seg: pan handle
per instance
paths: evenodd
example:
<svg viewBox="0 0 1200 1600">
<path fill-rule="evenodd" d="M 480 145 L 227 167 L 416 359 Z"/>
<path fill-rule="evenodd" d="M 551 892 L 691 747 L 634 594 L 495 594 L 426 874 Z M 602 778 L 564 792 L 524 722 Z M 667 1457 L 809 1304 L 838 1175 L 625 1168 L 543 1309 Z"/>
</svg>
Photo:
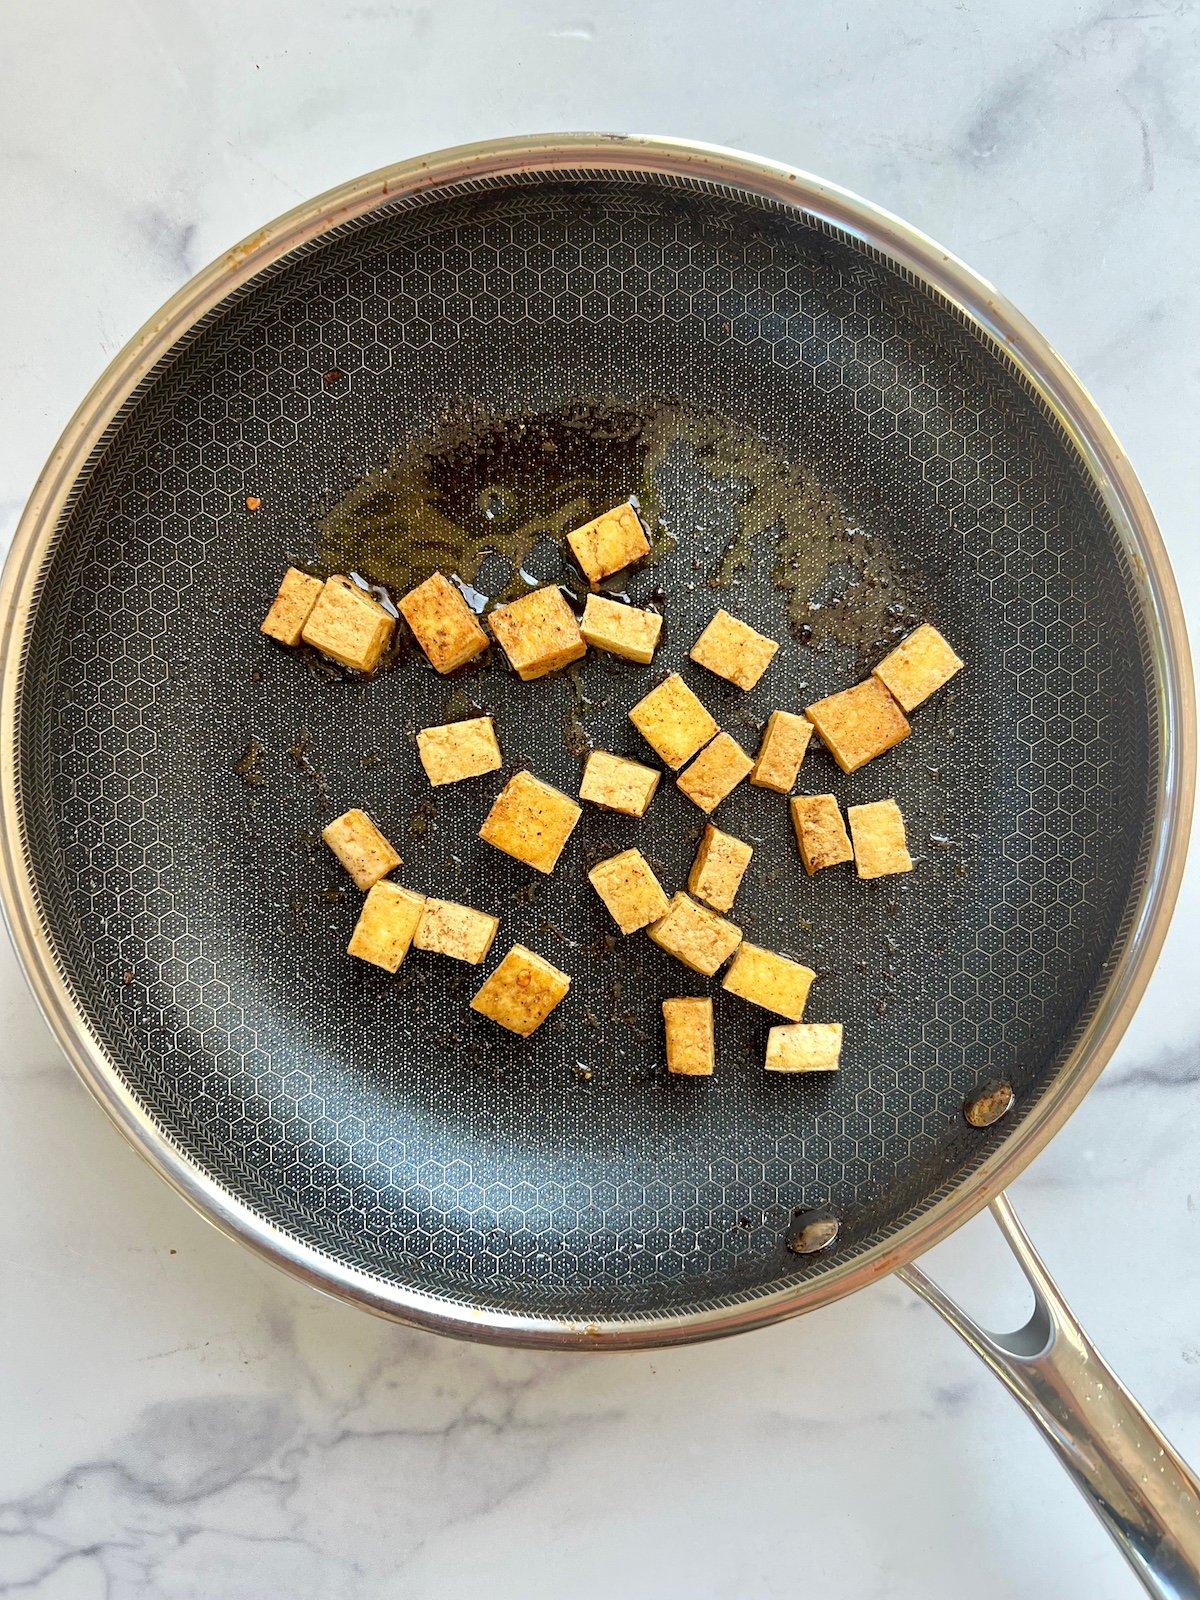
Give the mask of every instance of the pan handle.
<svg viewBox="0 0 1200 1600">
<path fill-rule="evenodd" d="M 996 1374 L 1037 1425 L 1134 1570 L 1147 1592 L 1161 1600 L 1200 1600 L 1200 1482 L 1103 1360 L 1061 1296 L 1004 1194 L 992 1201 L 991 1212 L 1033 1291 L 1035 1306 L 1027 1325 L 1013 1333 L 999 1334 L 982 1329 L 916 1265 L 900 1268 L 897 1275 L 942 1316 Z"/>
</svg>

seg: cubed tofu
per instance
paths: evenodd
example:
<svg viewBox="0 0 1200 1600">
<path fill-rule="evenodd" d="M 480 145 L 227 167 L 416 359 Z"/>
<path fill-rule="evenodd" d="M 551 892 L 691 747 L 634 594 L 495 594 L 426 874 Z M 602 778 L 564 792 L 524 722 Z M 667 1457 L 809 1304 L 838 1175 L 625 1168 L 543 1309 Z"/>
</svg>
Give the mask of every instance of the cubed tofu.
<svg viewBox="0 0 1200 1600">
<path fill-rule="evenodd" d="M 593 751 L 588 756 L 580 788 L 580 798 L 612 811 L 639 819 L 645 814 L 660 782 L 661 773 L 638 762 L 601 751 Z"/>
<path fill-rule="evenodd" d="M 583 637 L 589 645 L 641 664 L 650 664 L 660 636 L 663 623 L 662 615 L 591 593 L 587 598 L 580 626 Z"/>
<path fill-rule="evenodd" d="M 831 794 L 818 795 L 793 797 L 790 804 L 791 815 L 798 846 L 806 870 L 810 876 L 825 868 L 853 860 L 853 851 L 836 797 Z"/>
<path fill-rule="evenodd" d="M 895 799 L 885 799 L 877 802 L 848 807 L 848 816 L 858 876 L 862 879 L 871 879 L 887 875 L 907 873 L 913 869 L 913 863 L 907 847 L 904 818 Z"/>
<path fill-rule="evenodd" d="M 915 709 L 952 678 L 965 665 L 941 634 L 931 624 L 922 624 L 909 635 L 874 668 L 873 675 L 889 692 L 906 713 Z"/>
<path fill-rule="evenodd" d="M 694 971 L 706 976 L 713 976 L 739 945 L 742 938 L 741 929 L 680 892 L 673 897 L 666 915 L 649 929 L 649 937 L 658 946 Z"/>
<path fill-rule="evenodd" d="M 691 895 L 718 911 L 727 913 L 731 908 L 753 853 L 751 845 L 718 829 L 710 823 L 706 827 L 689 875 L 688 890 Z"/>
<path fill-rule="evenodd" d="M 797 1023 L 802 1017 L 809 992 L 816 975 L 813 970 L 791 959 L 744 941 L 740 946 L 723 980 L 722 988 L 749 1002 Z"/>
<path fill-rule="evenodd" d="M 411 945 L 425 905 L 425 897 L 390 881 L 381 881 L 370 887 L 347 949 L 351 956 L 393 973 L 397 971 Z"/>
<path fill-rule="evenodd" d="M 666 916 L 670 903 L 651 867 L 639 850 L 631 849 L 596 864 L 588 873 L 589 879 L 623 934 L 631 934 Z"/>
<path fill-rule="evenodd" d="M 324 586 L 323 581 L 295 568 L 289 568 L 259 631 L 288 646 L 296 646 L 300 641 L 303 629 Z"/>
<path fill-rule="evenodd" d="M 849 689 L 828 697 L 806 708 L 805 714 L 842 771 L 850 774 L 896 745 L 910 734 L 910 726 L 901 709 L 883 684 L 873 677 Z"/>
<path fill-rule="evenodd" d="M 569 546 L 593 589 L 602 579 L 619 571 L 648 554 L 650 547 L 636 510 L 632 504 L 627 502 L 605 513 L 566 536 Z"/>
<path fill-rule="evenodd" d="M 697 697 L 678 674 L 671 674 L 632 708 L 629 715 L 637 730 L 665 764 L 675 771 L 681 767 L 717 734 L 718 725 Z"/>
<path fill-rule="evenodd" d="M 336 575 L 325 582 L 302 628 L 302 639 L 321 653 L 347 667 L 365 673 L 374 671 L 392 639 L 396 620 L 370 595 L 346 577 Z"/>
<path fill-rule="evenodd" d="M 487 635 L 458 588 L 440 572 L 436 572 L 401 598 L 398 607 L 424 654 L 439 673 L 447 674 L 461 667 L 489 647 Z"/>
<path fill-rule="evenodd" d="M 494 803 L 479 833 L 481 838 L 503 852 L 545 874 L 552 872 L 581 814 L 581 808 L 569 797 L 525 771 L 520 771 L 510 779 Z"/>
<path fill-rule="evenodd" d="M 676 780 L 681 791 L 706 813 L 711 813 L 747 777 L 754 762 L 728 733 L 721 732 L 700 753 Z"/>
<path fill-rule="evenodd" d="M 843 1034 L 843 1025 L 839 1023 L 796 1023 L 771 1028 L 768 1037 L 765 1064 L 765 1070 L 780 1072 L 815 1072 L 834 1071 L 838 1070 Z"/>
<path fill-rule="evenodd" d="M 418 730 L 417 738 L 419 756 L 431 784 L 437 786 L 458 782 L 497 770 L 502 766 L 502 757 L 491 716 L 485 716 Z"/>
<path fill-rule="evenodd" d="M 567 994 L 571 981 L 570 976 L 525 947 L 518 944 L 513 946 L 471 1001 L 471 1008 L 511 1032 L 526 1038 L 537 1029 Z"/>
<path fill-rule="evenodd" d="M 674 1074 L 693 1076 L 712 1075 L 715 1063 L 713 1004 L 710 998 L 675 998 L 662 1001 L 668 1071 Z"/>
<path fill-rule="evenodd" d="M 691 660 L 744 690 L 752 689 L 760 680 L 779 648 L 777 642 L 759 633 L 747 624 L 722 609 L 718 611 L 703 631 L 690 651 Z"/>
<path fill-rule="evenodd" d="M 786 795 L 794 788 L 800 767 L 812 737 L 813 725 L 805 716 L 776 709 L 768 720 L 750 777 L 751 784 Z"/>
<path fill-rule="evenodd" d="M 586 655 L 587 646 L 574 614 L 560 589 L 552 585 L 535 590 L 507 605 L 498 607 L 488 616 L 488 623 L 511 665 L 522 680 L 532 681 L 562 668 Z"/>
<path fill-rule="evenodd" d="M 415 948 L 444 955 L 475 965 L 481 964 L 490 950 L 499 928 L 499 918 L 464 905 L 428 897 L 414 939 Z"/>
<path fill-rule="evenodd" d="M 361 810 L 351 809 L 327 825 L 322 832 L 323 839 L 349 873 L 360 890 L 367 891 L 402 863 L 400 855 L 367 815 Z"/>
</svg>

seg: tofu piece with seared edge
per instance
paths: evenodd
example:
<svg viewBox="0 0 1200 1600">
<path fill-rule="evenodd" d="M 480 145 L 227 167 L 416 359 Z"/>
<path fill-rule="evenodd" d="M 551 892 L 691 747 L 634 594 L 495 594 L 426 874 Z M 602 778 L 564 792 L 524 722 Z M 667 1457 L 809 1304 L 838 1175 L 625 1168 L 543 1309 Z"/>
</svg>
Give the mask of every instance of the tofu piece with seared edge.
<svg viewBox="0 0 1200 1600">
<path fill-rule="evenodd" d="M 907 847 L 904 819 L 897 802 L 891 798 L 871 803 L 848 807 L 848 816 L 858 876 L 862 879 L 873 879 L 881 876 L 906 873 L 912 871 L 913 863 Z"/>
<path fill-rule="evenodd" d="M 854 772 L 871 760 L 891 749 L 909 735 L 911 728 L 903 712 L 884 685 L 874 677 L 806 707 L 805 715 L 814 726 L 838 766 L 847 774 Z"/>
<path fill-rule="evenodd" d="M 580 798 L 611 811 L 637 818 L 645 814 L 660 782 L 661 773 L 638 762 L 601 751 L 593 751 L 588 755 L 580 788 Z"/>
<path fill-rule="evenodd" d="M 503 765 L 492 716 L 484 716 L 418 730 L 417 739 L 419 757 L 431 784 L 437 786 L 458 782 L 497 770 Z"/>
<path fill-rule="evenodd" d="M 640 664 L 647 664 L 651 662 L 660 637 L 663 621 L 662 615 L 598 595 L 588 594 L 580 627 L 583 638 L 591 646 Z"/>
<path fill-rule="evenodd" d="M 359 890 L 367 891 L 402 863 L 399 854 L 369 817 L 360 809 L 351 809 L 327 825 L 322 832 L 322 837 L 352 878 Z"/>
<path fill-rule="evenodd" d="M 436 572 L 401 598 L 398 608 L 424 654 L 439 673 L 447 674 L 461 667 L 485 650 L 490 641 L 459 589 L 440 572 Z"/>
<path fill-rule="evenodd" d="M 718 724 L 678 674 L 671 674 L 637 703 L 628 714 L 638 731 L 665 764 L 674 770 L 679 769 L 718 733 Z"/>
<path fill-rule="evenodd" d="M 722 988 L 751 1003 L 796 1022 L 802 1017 L 815 972 L 798 962 L 747 942 L 742 942 L 723 980 Z"/>
<path fill-rule="evenodd" d="M 475 965 L 481 964 L 489 952 L 499 928 L 499 918 L 468 906 L 431 897 L 427 899 L 414 939 L 414 948 L 444 955 Z"/>
<path fill-rule="evenodd" d="M 964 664 L 942 635 L 931 624 L 922 624 L 895 647 L 873 670 L 873 675 L 893 697 L 905 712 L 911 712 L 942 687 L 963 668 Z"/>
<path fill-rule="evenodd" d="M 393 973 L 397 971 L 412 943 L 425 906 L 425 897 L 385 879 L 374 884 L 367 894 L 347 949 L 349 955 Z"/>
<path fill-rule="evenodd" d="M 560 589 L 550 584 L 492 611 L 487 620 L 494 636 L 500 644 L 510 664 L 523 681 L 533 681 L 560 669 L 585 656 L 587 647 L 576 618 Z"/>
<path fill-rule="evenodd" d="M 295 647 L 300 641 L 303 629 L 324 587 L 324 581 L 295 568 L 289 568 L 283 579 L 273 602 L 260 627 L 261 632 L 285 645 Z"/>
<path fill-rule="evenodd" d="M 751 845 L 718 829 L 711 823 L 706 826 L 688 878 L 688 890 L 691 895 L 719 912 L 731 911 L 738 890 L 753 854 Z"/>
<path fill-rule="evenodd" d="M 694 662 L 744 690 L 750 690 L 759 682 L 780 647 L 777 642 L 763 635 L 722 608 L 704 629 L 689 653 Z"/>
<path fill-rule="evenodd" d="M 681 791 L 706 813 L 710 814 L 747 777 L 753 766 L 752 760 L 728 733 L 720 732 L 700 753 L 676 780 Z"/>
<path fill-rule="evenodd" d="M 604 579 L 646 556 L 651 548 L 633 503 L 625 502 L 567 535 L 567 542 L 593 590 Z"/>
<path fill-rule="evenodd" d="M 836 797 L 830 794 L 807 796 L 794 796 L 790 803 L 791 816 L 799 850 L 807 873 L 811 876 L 820 870 L 853 860 L 853 851 Z"/>
<path fill-rule="evenodd" d="M 478 835 L 503 852 L 545 874 L 551 873 L 581 815 L 581 808 L 569 797 L 525 771 L 519 771 L 509 780 L 494 803 Z"/>
<path fill-rule="evenodd" d="M 630 849 L 596 864 L 588 873 L 589 879 L 623 934 L 630 935 L 667 915 L 670 903 L 650 865 L 638 849 Z"/>
<path fill-rule="evenodd" d="M 768 720 L 750 777 L 751 784 L 786 795 L 794 788 L 800 767 L 812 737 L 813 725 L 805 716 L 776 709 Z"/>
<path fill-rule="evenodd" d="M 838 1070 L 843 1039 L 843 1025 L 839 1023 L 794 1023 L 770 1028 L 766 1051 L 765 1070 L 779 1072 L 825 1072 Z"/>
<path fill-rule="evenodd" d="M 676 893 L 665 916 L 650 927 L 648 936 L 656 945 L 694 971 L 712 977 L 741 943 L 741 930 L 725 919 L 681 893 Z"/>
<path fill-rule="evenodd" d="M 537 1030 L 570 990 L 570 976 L 524 946 L 517 944 L 512 947 L 497 968 L 479 989 L 470 1003 L 473 1010 L 511 1032 L 526 1038 Z"/>
<path fill-rule="evenodd" d="M 673 1074 L 692 1076 L 706 1076 L 713 1074 L 715 1063 L 715 1049 L 713 1003 L 708 997 L 664 999 L 662 1003 L 668 1071 Z"/>
<path fill-rule="evenodd" d="M 327 580 L 303 625 L 302 640 L 339 664 L 363 673 L 374 672 L 391 641 L 395 630 L 395 618 L 369 594 L 347 577 L 338 575 Z"/>
</svg>

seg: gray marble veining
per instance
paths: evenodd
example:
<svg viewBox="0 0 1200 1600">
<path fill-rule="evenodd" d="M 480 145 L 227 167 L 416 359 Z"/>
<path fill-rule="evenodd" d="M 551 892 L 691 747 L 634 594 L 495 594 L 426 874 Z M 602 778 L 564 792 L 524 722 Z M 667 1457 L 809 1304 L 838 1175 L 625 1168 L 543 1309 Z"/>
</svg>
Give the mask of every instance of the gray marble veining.
<svg viewBox="0 0 1200 1600">
<path fill-rule="evenodd" d="M 112 1133 L 60 1060 L 4 946 L 0 964 L 0 1597 L 83 1600 L 498 1596 L 715 1600 L 820 1594 L 856 1600 L 1129 1595 L 1131 1581 L 1055 1465 L 999 1388 L 901 1286 L 891 1282 L 803 1321 L 723 1345 L 623 1358 L 532 1356 L 450 1344 L 384 1325 L 305 1292 L 226 1243 L 175 1200 Z M 0 99 L 0 183 L 8 247 L 0 258 L 0 536 L 5 540 L 60 427 L 110 355 L 192 270 L 301 196 L 409 153 L 503 132 L 584 126 L 668 132 L 740 146 L 816 170 L 909 217 L 1003 287 L 1079 369 L 1132 454 L 1159 514 L 1191 617 L 1200 617 L 1198 400 L 1200 11 L 1193 4 L 933 1 L 726 7 L 669 3 L 434 5 L 266 0 L 237 8 L 57 0 L 6 17 L 6 92 Z M 1151 992 L 1109 1072 L 1066 1130 L 1017 1186 L 1014 1198 L 1094 1338 L 1181 1449 L 1200 1460 L 1200 1138 L 1200 881 L 1192 871 Z M 1021 1316 L 1021 1292 L 985 1221 L 976 1221 L 930 1259 L 956 1292 L 999 1324 Z"/>
</svg>

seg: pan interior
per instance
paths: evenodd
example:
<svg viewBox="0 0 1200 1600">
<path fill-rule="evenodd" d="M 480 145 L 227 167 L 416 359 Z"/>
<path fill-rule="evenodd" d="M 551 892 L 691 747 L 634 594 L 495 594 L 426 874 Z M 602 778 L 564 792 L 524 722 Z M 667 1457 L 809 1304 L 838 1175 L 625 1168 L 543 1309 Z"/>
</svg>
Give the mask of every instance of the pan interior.
<svg viewBox="0 0 1200 1600">
<path fill-rule="evenodd" d="M 114 1067 L 167 1139 L 238 1199 L 306 1245 L 392 1289 L 550 1318 L 678 1314 L 779 1289 L 873 1245 L 971 1170 L 1037 1104 L 1087 1017 L 1143 873 L 1157 753 L 1139 616 L 1120 544 L 1075 455 L 1003 354 L 863 246 L 791 211 L 679 181 L 586 176 L 504 181 L 381 213 L 284 263 L 196 331 L 144 388 L 104 445 L 62 525 L 34 613 L 22 684 L 20 781 L 27 844 L 55 954 Z M 749 751 L 766 716 L 852 683 L 918 618 L 935 622 L 969 664 L 896 751 L 846 779 L 822 751 L 809 754 L 801 787 L 851 803 L 896 796 L 920 864 L 909 877 L 860 884 L 845 869 L 804 876 L 782 797 L 743 785 L 716 820 L 756 849 L 735 914 L 747 937 L 819 969 L 807 1018 L 846 1024 L 842 1072 L 805 1080 L 763 1074 L 768 1016 L 694 977 L 639 936 L 618 941 L 584 874 L 593 859 L 636 844 L 682 889 L 704 819 L 667 779 L 642 823 L 589 810 L 552 878 L 533 874 L 476 839 L 490 800 L 517 765 L 575 793 L 587 744 L 646 758 L 626 714 L 654 674 L 605 656 L 537 684 L 520 684 L 494 659 L 447 680 L 404 653 L 373 682 L 351 681 L 258 635 L 257 625 L 288 563 L 359 572 L 398 591 L 442 566 L 492 598 L 563 577 L 558 536 L 635 491 L 655 535 L 655 556 L 623 588 L 667 617 L 657 667 L 677 668 Z M 435 957 L 411 957 L 394 979 L 344 957 L 359 900 L 317 834 L 347 806 L 365 807 L 401 848 L 405 884 L 501 914 L 500 950 L 520 940 L 572 973 L 571 996 L 532 1040 L 511 1039 L 467 1009 L 481 973 Z M 479 708 L 495 713 L 506 772 L 432 792 L 418 763 L 413 731 Z M 719 605 L 783 643 L 774 666 L 748 696 L 686 662 L 686 650 Z M 712 1080 L 669 1080 L 663 1069 L 661 999 L 714 992 L 719 1063 Z M 794 1208 L 829 1205 L 843 1221 L 835 1251 L 805 1260 L 783 1245 Z M 992 1131 L 965 1125 L 962 1097 L 992 1076 L 1015 1083 L 1017 1109 Z"/>
</svg>

